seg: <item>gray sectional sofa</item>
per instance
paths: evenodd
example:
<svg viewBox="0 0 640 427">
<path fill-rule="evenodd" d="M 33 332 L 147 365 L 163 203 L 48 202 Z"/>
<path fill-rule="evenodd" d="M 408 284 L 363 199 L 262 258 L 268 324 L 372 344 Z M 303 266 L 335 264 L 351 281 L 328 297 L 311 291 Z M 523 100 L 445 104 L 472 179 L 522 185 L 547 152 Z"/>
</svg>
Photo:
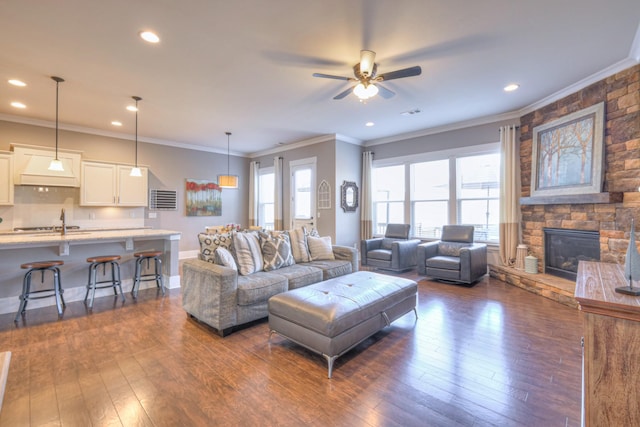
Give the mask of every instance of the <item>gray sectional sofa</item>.
<svg viewBox="0 0 640 427">
<path fill-rule="evenodd" d="M 359 263 L 357 250 L 351 247 L 332 245 L 333 259 L 312 260 L 308 262 L 298 262 L 270 271 L 259 271 L 243 275 L 235 269 L 204 260 L 202 253 L 198 259 L 191 259 L 183 262 L 181 280 L 183 309 L 192 317 L 216 329 L 219 335 L 224 337 L 233 331 L 235 327 L 268 316 L 268 299 L 276 294 L 354 272 L 358 270 Z"/>
</svg>

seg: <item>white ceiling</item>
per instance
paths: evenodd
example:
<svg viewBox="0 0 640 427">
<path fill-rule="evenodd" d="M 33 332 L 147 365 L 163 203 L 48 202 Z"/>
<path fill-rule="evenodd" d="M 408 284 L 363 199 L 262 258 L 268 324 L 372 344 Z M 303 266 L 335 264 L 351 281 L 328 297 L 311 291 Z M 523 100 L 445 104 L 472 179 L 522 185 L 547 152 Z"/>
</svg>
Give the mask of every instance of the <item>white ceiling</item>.
<svg viewBox="0 0 640 427">
<path fill-rule="evenodd" d="M 60 85 L 60 128 L 85 130 L 128 138 L 134 133 L 134 114 L 125 110 L 133 95 L 140 96 L 139 140 L 227 152 L 225 131 L 231 131 L 231 152 L 241 154 L 264 152 L 277 146 L 335 133 L 366 145 L 402 134 L 414 134 L 458 123 L 517 113 L 599 73 L 630 67 L 640 59 L 640 0 L 489 0 L 481 1 L 371 0 L 236 0 L 95 0 L 0 0 L 0 119 L 49 125 L 55 119 L 55 84 L 49 76 L 61 76 L 67 81 Z M 339 102 L 331 98 L 350 86 L 348 82 L 311 77 L 314 72 L 352 77 L 351 67 L 358 62 L 360 49 L 375 50 L 379 74 L 419 64 L 423 75 L 386 82 L 385 86 L 397 93 L 393 99 L 374 98 L 364 105 L 352 94 Z M 138 32 L 148 29 L 156 30 L 162 41 L 152 46 L 138 39 Z M 29 86 L 19 89 L 6 83 L 9 78 L 23 79 Z M 501 88 L 512 81 L 522 85 L 518 91 L 506 94 Z M 12 100 L 27 104 L 23 111 L 9 105 Z M 417 108 L 423 113 L 409 116 L 399 114 Z M 124 122 L 119 130 L 110 124 L 113 119 Z M 376 122 L 374 127 L 364 127 L 367 121 Z"/>
</svg>

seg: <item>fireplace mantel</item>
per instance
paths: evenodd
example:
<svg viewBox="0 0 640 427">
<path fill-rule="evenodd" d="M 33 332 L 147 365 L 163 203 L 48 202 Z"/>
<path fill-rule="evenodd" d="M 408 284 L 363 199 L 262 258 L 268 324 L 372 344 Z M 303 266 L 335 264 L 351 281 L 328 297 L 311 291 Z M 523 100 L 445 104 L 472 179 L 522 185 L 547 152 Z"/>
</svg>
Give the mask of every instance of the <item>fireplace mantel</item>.
<svg viewBox="0 0 640 427">
<path fill-rule="evenodd" d="M 619 192 L 600 192 L 602 193 L 575 195 L 541 196 L 533 197 L 524 197 L 520 198 L 520 205 L 546 205 L 569 204 L 597 204 L 620 203 L 623 201 L 623 193 Z"/>
</svg>

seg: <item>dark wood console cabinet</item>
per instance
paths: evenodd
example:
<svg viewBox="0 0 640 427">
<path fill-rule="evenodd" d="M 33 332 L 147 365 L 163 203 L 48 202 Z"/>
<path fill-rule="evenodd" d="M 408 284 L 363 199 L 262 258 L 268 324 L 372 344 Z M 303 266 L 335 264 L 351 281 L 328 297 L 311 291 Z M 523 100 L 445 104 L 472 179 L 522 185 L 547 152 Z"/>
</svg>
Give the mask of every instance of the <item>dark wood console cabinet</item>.
<svg viewBox="0 0 640 427">
<path fill-rule="evenodd" d="M 632 296 L 616 293 L 614 288 L 628 284 L 624 277 L 623 268 L 616 264 L 581 261 L 578 268 L 575 295 L 582 312 L 584 332 L 583 379 L 583 426 L 640 426 L 640 296 Z"/>
</svg>

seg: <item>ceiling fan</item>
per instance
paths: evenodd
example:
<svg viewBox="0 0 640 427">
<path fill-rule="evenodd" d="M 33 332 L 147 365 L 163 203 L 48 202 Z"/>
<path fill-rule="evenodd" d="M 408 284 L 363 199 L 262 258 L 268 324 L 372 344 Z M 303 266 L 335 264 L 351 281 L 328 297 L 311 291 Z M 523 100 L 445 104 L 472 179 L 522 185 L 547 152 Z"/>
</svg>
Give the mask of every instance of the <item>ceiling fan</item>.
<svg viewBox="0 0 640 427">
<path fill-rule="evenodd" d="M 395 93 L 381 85 L 380 82 L 396 79 L 421 75 L 421 66 L 416 66 L 377 75 L 377 64 L 374 62 L 376 53 L 369 50 L 361 50 L 360 62 L 353 67 L 355 77 L 347 77 L 318 73 L 313 74 L 314 77 L 342 80 L 348 81 L 356 84 L 332 98 L 336 100 L 345 98 L 348 94 L 352 92 L 362 100 L 368 99 L 379 93 L 383 98 L 388 99 L 394 96 Z"/>
</svg>

